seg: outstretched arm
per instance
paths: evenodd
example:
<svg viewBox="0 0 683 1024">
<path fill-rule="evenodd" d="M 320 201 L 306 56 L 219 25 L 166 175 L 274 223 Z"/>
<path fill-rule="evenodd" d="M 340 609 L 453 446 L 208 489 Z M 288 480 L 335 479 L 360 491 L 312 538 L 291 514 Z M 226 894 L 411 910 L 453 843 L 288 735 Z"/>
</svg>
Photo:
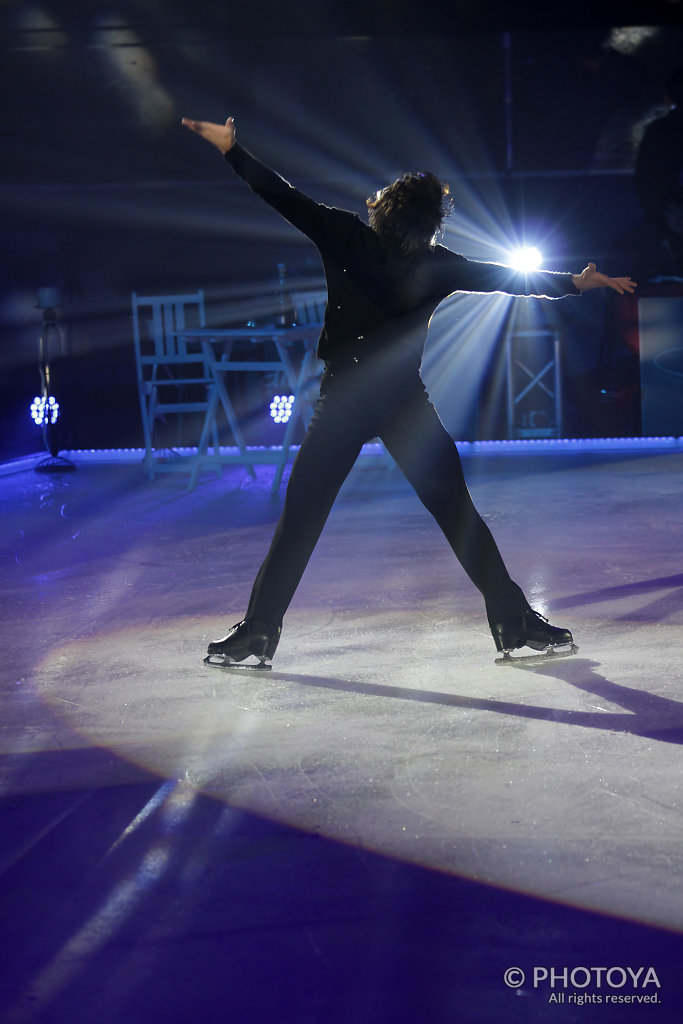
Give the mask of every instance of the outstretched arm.
<svg viewBox="0 0 683 1024">
<path fill-rule="evenodd" d="M 629 277 L 613 278 L 597 272 L 595 264 L 590 264 L 580 274 L 560 273 L 549 271 L 522 271 L 500 264 L 469 260 L 440 246 L 436 246 L 435 251 L 442 261 L 444 295 L 456 291 L 481 293 L 500 292 L 511 295 L 545 297 L 553 299 L 579 294 L 589 289 L 609 287 L 621 294 L 634 291 L 636 285 Z"/>
<path fill-rule="evenodd" d="M 595 263 L 589 263 L 580 275 L 572 275 L 572 280 L 576 289 L 581 292 L 597 288 L 609 287 L 621 294 L 627 293 L 632 294 L 637 286 L 629 277 L 612 278 L 597 271 Z"/>
<path fill-rule="evenodd" d="M 237 143 L 234 119 L 230 117 L 224 124 L 182 118 L 182 124 L 218 149 L 239 177 L 243 179 L 253 192 L 263 199 L 295 227 L 305 234 L 318 246 L 322 241 L 339 240 L 340 244 L 355 228 L 356 218 L 344 212 L 327 207 L 310 198 L 260 161 Z"/>
</svg>

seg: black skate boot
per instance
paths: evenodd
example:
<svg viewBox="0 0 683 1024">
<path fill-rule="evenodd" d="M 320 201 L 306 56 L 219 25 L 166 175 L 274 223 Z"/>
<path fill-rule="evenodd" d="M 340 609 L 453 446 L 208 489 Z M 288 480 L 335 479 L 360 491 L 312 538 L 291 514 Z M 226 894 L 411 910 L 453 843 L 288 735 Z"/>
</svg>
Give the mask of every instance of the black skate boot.
<svg viewBox="0 0 683 1024">
<path fill-rule="evenodd" d="M 261 620 L 252 619 L 243 621 L 232 627 L 224 638 L 210 643 L 204 662 L 217 667 L 264 670 L 271 670 L 270 662 L 276 650 L 282 628 Z"/>
<path fill-rule="evenodd" d="M 514 664 L 518 662 L 537 662 L 552 657 L 565 657 L 576 653 L 578 647 L 574 644 L 572 633 L 568 629 L 552 626 L 547 619 L 528 606 L 525 610 L 518 614 L 499 622 L 489 615 L 489 623 L 497 651 L 502 653 L 503 657 L 495 660 L 497 664 Z M 526 646 L 543 653 L 538 655 L 513 657 L 511 652 Z"/>
</svg>

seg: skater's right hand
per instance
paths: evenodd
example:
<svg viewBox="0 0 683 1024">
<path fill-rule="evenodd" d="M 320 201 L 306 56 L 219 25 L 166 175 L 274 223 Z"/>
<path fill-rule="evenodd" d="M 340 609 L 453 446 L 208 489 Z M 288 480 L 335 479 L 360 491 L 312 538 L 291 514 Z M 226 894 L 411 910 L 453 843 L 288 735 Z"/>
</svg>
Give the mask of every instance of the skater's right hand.
<svg viewBox="0 0 683 1024">
<path fill-rule="evenodd" d="M 579 275 L 572 275 L 573 282 L 578 291 L 581 292 L 596 288 L 609 287 L 621 294 L 627 293 L 632 294 L 637 286 L 629 277 L 612 278 L 597 271 L 595 263 L 590 263 Z"/>
<path fill-rule="evenodd" d="M 224 125 L 211 122 L 199 121 L 187 118 L 182 118 L 182 124 L 202 137 L 217 148 L 223 155 L 235 145 L 235 129 L 234 120 L 231 116 Z"/>
</svg>

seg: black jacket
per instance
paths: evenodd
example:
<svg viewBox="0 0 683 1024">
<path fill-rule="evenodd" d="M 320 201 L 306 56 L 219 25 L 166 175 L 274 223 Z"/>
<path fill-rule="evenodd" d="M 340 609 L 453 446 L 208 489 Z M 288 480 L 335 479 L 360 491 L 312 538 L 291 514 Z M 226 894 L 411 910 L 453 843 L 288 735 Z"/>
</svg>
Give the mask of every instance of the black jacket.
<svg viewBox="0 0 683 1024">
<path fill-rule="evenodd" d="M 440 302 L 452 292 L 501 292 L 514 295 L 532 295 L 556 298 L 577 293 L 570 274 L 541 271 L 526 274 L 498 264 L 471 261 L 437 244 L 408 257 L 387 248 L 374 231 L 354 213 L 320 204 L 298 190 L 236 143 L 226 154 L 226 159 L 248 186 L 314 243 L 322 258 L 328 289 L 328 303 L 317 351 L 319 357 L 332 366 L 354 363 L 367 364 L 377 355 L 394 367 L 419 370 L 430 318 Z"/>
</svg>

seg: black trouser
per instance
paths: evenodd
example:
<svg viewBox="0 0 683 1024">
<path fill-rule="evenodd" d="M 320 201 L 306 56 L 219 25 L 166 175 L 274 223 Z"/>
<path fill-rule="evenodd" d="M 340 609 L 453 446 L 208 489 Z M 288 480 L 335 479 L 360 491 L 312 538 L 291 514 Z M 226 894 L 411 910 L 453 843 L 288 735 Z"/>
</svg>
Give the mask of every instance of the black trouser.
<svg viewBox="0 0 683 1024">
<path fill-rule="evenodd" d="M 379 437 L 440 527 L 469 577 L 484 596 L 488 613 L 499 620 L 518 613 L 526 606 L 523 593 L 510 578 L 491 533 L 475 509 L 466 485 L 456 445 L 443 426 L 417 372 L 378 376 L 357 365 L 341 370 L 326 368 L 314 415 L 292 467 L 283 509 L 268 554 L 255 580 L 246 617 L 280 625 L 340 489 L 366 441 Z"/>
</svg>

